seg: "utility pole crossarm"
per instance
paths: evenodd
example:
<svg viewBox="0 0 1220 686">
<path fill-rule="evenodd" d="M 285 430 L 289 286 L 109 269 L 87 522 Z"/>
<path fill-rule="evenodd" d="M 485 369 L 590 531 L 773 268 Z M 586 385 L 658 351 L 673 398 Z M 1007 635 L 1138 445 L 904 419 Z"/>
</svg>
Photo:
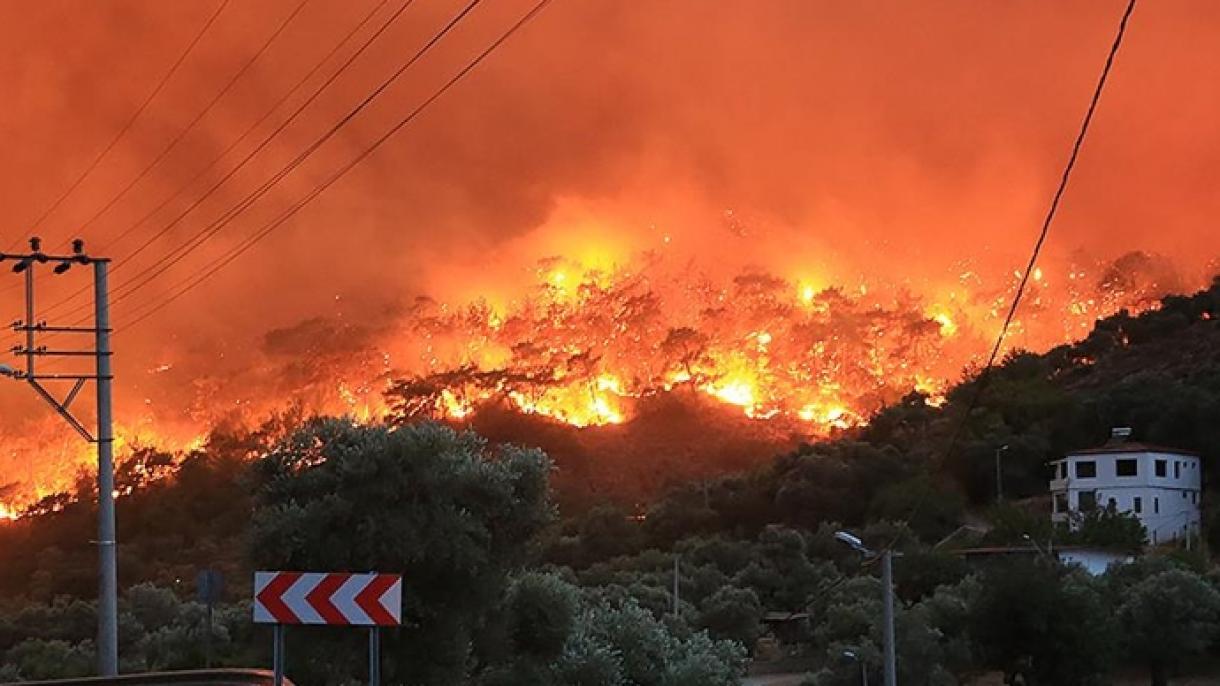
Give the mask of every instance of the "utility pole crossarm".
<svg viewBox="0 0 1220 686">
<path fill-rule="evenodd" d="M 118 674 L 117 577 L 114 487 L 111 348 L 107 275 L 109 260 L 85 255 L 83 240 L 74 239 L 70 256 L 42 253 L 40 238 L 31 238 L 30 243 L 31 252 L 23 254 L 0 253 L 0 262 L 13 261 L 12 272 L 23 276 L 25 291 L 25 317 L 12 323 L 13 330 L 24 335 L 25 343 L 13 348 L 12 353 L 25 360 L 25 369 L 19 370 L 0 364 L 0 374 L 25 382 L 86 440 L 96 444 L 98 463 L 98 531 L 99 563 L 98 636 L 98 672 L 104 678 Z M 93 266 L 95 321 L 92 327 L 50 325 L 35 316 L 35 272 L 38 265 L 53 264 L 52 273 L 62 275 L 76 265 Z M 93 380 L 96 388 L 97 425 L 96 438 L 71 411 L 71 407 L 84 385 Z M 38 373 L 38 360 L 47 357 L 76 358 L 93 357 L 95 365 L 94 373 Z M 38 344 L 38 337 L 45 333 L 89 334 L 94 337 L 93 350 L 52 350 Z M 61 401 L 43 385 L 42 381 L 72 381 L 73 385 Z"/>
</svg>

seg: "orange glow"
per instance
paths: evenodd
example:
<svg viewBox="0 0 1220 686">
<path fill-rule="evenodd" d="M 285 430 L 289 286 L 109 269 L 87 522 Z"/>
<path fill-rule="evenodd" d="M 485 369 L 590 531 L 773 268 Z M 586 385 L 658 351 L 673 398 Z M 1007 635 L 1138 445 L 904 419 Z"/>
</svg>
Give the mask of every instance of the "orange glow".
<svg viewBox="0 0 1220 686">
<path fill-rule="evenodd" d="M 810 440 L 865 423 L 882 408 L 917 390 L 938 407 L 950 385 L 987 356 L 1009 307 L 1119 13 L 1110 3 L 743 3 L 672 0 L 659 9 L 618 0 L 587 0 L 553 6 L 342 180 L 234 263 L 114 340 L 119 461 L 143 445 L 181 453 L 203 448 L 213 431 L 245 430 L 278 415 L 338 414 L 362 421 L 435 418 L 476 426 L 486 412 L 515 411 L 596 433 L 625 433 L 663 393 L 692 397 L 761 431 Z M 10 3 L 0 8 L 0 31 L 21 69 L 0 70 L 0 92 L 8 93 L 0 202 L 11 215 L 0 248 L 34 229 L 52 246 L 75 236 L 125 264 L 111 285 L 164 265 L 168 270 L 112 304 L 117 324 L 125 324 L 236 247 L 342 166 L 459 65 L 520 8 L 496 2 L 382 98 L 220 230 L 206 231 L 401 63 L 401 49 L 448 19 L 448 3 L 420 3 L 217 193 L 202 197 L 256 143 L 249 139 L 212 171 L 202 164 L 268 113 L 268 132 L 292 110 L 267 111 L 304 73 L 365 11 L 361 3 L 310 3 L 208 116 L 194 118 L 284 17 L 283 3 L 235 3 L 113 149 L 106 145 L 211 10 L 205 4 L 129 0 L 122 3 L 72 3 L 74 21 L 63 22 L 64 3 Z M 1195 82 L 1220 68 L 1220 3 L 1150 3 L 1138 11 L 1064 202 L 1001 352 L 1045 349 L 1086 336 L 1099 317 L 1154 308 L 1157 297 L 1205 285 L 1216 271 L 1214 170 L 1220 165 L 1220 96 Z M 0 500 L 9 515 L 75 484 L 94 464 L 93 450 L 22 385 L 0 382 Z M 49 306 L 87 284 L 77 269 L 40 282 L 39 303 Z M 0 322 L 23 316 L 20 283 L 5 269 L 0 286 Z M 196 128 L 121 199 L 106 206 L 193 119 Z M 28 225 L 108 148 L 93 172 L 37 227 Z M 72 323 L 81 298 L 43 315 L 51 325 Z M 88 387 L 73 407 L 92 426 Z M 167 259 L 205 234 L 197 251 Z M 45 368 L 67 371 L 73 360 L 51 360 Z M 175 227 L 167 223 L 199 200 Z"/>
<path fill-rule="evenodd" d="M 121 458 L 137 446 L 161 446 L 184 453 L 205 447 L 208 428 L 222 421 L 256 422 L 293 402 L 313 412 L 346 415 L 360 422 L 378 421 L 391 414 L 470 422 L 483 407 L 492 403 L 580 428 L 629 423 L 640 400 L 659 393 L 696 392 L 735 408 L 754 421 L 784 423 L 787 432 L 815 437 L 864 424 L 875 411 L 915 390 L 934 408 L 943 404 L 949 382 L 977 357 L 1000 322 L 1013 281 L 998 289 L 974 270 L 930 304 L 885 284 L 860 283 L 850 290 L 824 289 L 751 270 L 725 281 L 703 280 L 700 289 L 685 288 L 662 259 L 649 262 L 650 278 L 642 278 L 636 263 L 609 271 L 560 258 L 548 258 L 533 272 L 535 283 L 522 297 L 497 292 L 468 303 L 424 302 L 374 340 L 354 365 L 350 354 L 312 360 L 317 369 L 287 397 L 272 391 L 284 367 L 243 373 L 248 385 L 226 396 L 222 387 L 196 383 L 191 413 L 169 422 L 148 403 L 116 428 L 116 448 Z M 1068 289 L 1048 289 L 1043 275 L 1036 296 L 1024 310 L 1004 348 L 1054 345 L 1088 328 L 1094 317 L 1122 307 L 1134 312 L 1153 306 L 1152 292 L 1090 289 L 1086 280 L 1069 272 L 1062 281 Z M 5 506 L 9 518 L 40 496 L 69 486 L 80 468 L 93 465 L 93 447 L 65 437 L 56 417 L 45 417 L 43 430 L 30 435 L 62 437 L 53 442 L 42 439 L 7 440 L 13 455 L 38 453 L 53 456 Z M 170 360 L 151 367 L 150 377 L 173 375 L 181 366 Z M 384 394 L 395 380 L 407 380 L 399 396 Z"/>
</svg>

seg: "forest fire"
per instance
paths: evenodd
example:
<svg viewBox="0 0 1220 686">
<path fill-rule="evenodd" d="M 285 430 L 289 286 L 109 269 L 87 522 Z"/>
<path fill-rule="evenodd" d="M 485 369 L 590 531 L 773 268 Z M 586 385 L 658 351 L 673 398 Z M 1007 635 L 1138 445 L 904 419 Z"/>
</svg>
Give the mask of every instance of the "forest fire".
<svg viewBox="0 0 1220 686">
<path fill-rule="evenodd" d="M 205 446 L 210 431 L 227 426 L 252 426 L 284 410 L 348 415 L 361 422 L 433 419 L 465 424 L 491 406 L 576 428 L 630 425 L 643 401 L 658 396 L 701 397 L 739 412 L 745 419 L 772 426 L 776 435 L 822 436 L 865 423 L 873 413 L 915 391 L 929 405 L 940 406 L 946 387 L 968 367 L 979 363 L 1020 273 L 989 281 L 974 269 L 963 269 L 949 288 L 916 290 L 911 284 L 860 283 L 851 288 L 823 287 L 749 267 L 721 279 L 679 268 L 664 256 L 643 253 L 620 266 L 553 258 L 540 261 L 518 297 L 472 299 L 455 305 L 417 297 L 383 326 L 357 335 L 338 323 L 316 319 L 266 335 L 263 364 L 244 372 L 240 389 L 194 373 L 189 388 L 169 392 L 170 402 L 125 407 L 117 430 L 120 455 L 148 445 L 181 454 Z M 1169 289 L 1180 287 L 1165 262 L 1136 253 L 1109 264 L 1070 264 L 1059 279 L 1040 269 L 1006 348 L 1045 348 L 1082 336 L 1098 316 L 1148 308 Z M 40 457 L 29 478 L 17 478 L 0 495 L 6 518 L 44 496 L 69 488 L 92 460 L 92 447 L 69 439 L 48 416 L 35 440 L 5 438 L 12 461 Z M 174 378 L 179 366 L 171 360 L 143 370 L 147 378 Z"/>
<path fill-rule="evenodd" d="M 423 371 L 395 380 L 389 392 L 395 414 L 405 418 L 463 419 L 488 402 L 504 400 L 521 412 L 543 415 L 577 427 L 621 423 L 631 418 L 633 404 L 642 397 L 686 389 L 739 408 L 748 418 L 798 423 L 804 433 L 817 436 L 862 423 L 879 408 L 915 390 L 936 406 L 946 385 L 986 349 L 980 342 L 994 327 L 1012 284 L 984 285 L 974 273 L 965 273 L 943 301 L 931 302 L 903 290 L 873 287 L 818 289 L 755 270 L 739 274 L 726 284 L 699 278 L 679 288 L 666 288 L 673 280 L 658 263 L 639 271 L 581 270 L 578 264 L 540 268 L 535 290 L 504 312 L 479 301 L 456 309 L 427 300 L 418 301 L 402 324 L 401 335 L 426 340 L 422 355 Z M 1103 283 L 1089 288 L 1079 267 L 1063 280 L 1074 287 L 1052 290 L 1040 269 L 1035 275 L 1031 311 L 1016 324 L 1022 334 L 1009 347 L 1048 347 L 1086 333 L 1094 318 L 1124 308 L 1135 311 L 1151 306 L 1162 287 L 1137 273 L 1121 293 Z"/>
<path fill-rule="evenodd" d="M 438 4 L 358 48 L 382 14 L 344 45 L 336 26 L 357 26 L 364 13 L 351 5 L 308 7 L 260 58 L 252 47 L 279 22 L 273 3 L 227 16 L 112 150 L 110 123 L 128 119 L 177 49 L 167 31 L 148 54 L 119 50 L 78 23 L 47 35 L 42 24 L 14 32 L 13 46 L 48 76 L 5 83 L 23 98 L 7 143 L 17 161 L 0 190 L 13 212 L 6 242 L 37 229 L 50 246 L 79 235 L 115 260 L 115 416 L 123 455 L 149 445 L 179 453 L 284 413 L 349 415 L 358 421 L 437 419 L 474 427 L 489 415 L 579 436 L 628 434 L 668 399 L 741 433 L 757 430 L 781 447 L 863 425 L 881 408 L 914 392 L 939 407 L 949 386 L 986 356 L 1021 276 L 1033 238 L 1109 37 L 1107 11 L 1093 6 L 1003 12 L 971 7 L 936 16 L 949 29 L 934 41 L 905 27 L 927 20 L 927 9 L 793 3 L 698 8 L 698 22 L 685 11 L 635 13 L 614 2 L 591 2 L 554 8 L 388 140 L 377 137 L 442 82 L 513 12 L 507 6 L 472 15 L 481 24 L 422 61 L 352 118 L 345 115 L 402 63 L 401 49 L 449 10 Z M 1201 148 L 1182 126 L 1209 131 L 1216 105 L 1197 89 L 1163 86 L 1198 54 L 1185 41 L 1134 47 L 1080 161 L 1057 232 L 1040 258 L 1003 349 L 1042 350 L 1087 335 L 1097 317 L 1151 307 L 1165 293 L 1189 291 L 1211 278 L 1215 197 L 1183 192 L 1207 185 L 1211 164 L 1182 168 Z M 10 517 L 41 497 L 73 488 L 93 453 L 30 393 L 6 382 L 0 401 L 0 513 Z M 59 324 L 89 314 L 73 272 L 41 283 L 39 315 Z M 259 228 L 353 160 L 366 159 L 272 235 Z M 1202 46 L 1212 39 L 1184 9 L 1162 8 Z M 184 26 L 169 5 L 150 4 L 150 26 Z M 3 283 L 0 311 L 21 313 L 21 288 Z M 93 165 L 39 227 L 20 223 L 40 212 Z M 1048 26 L 1055 27 L 1017 60 L 1009 46 Z M 92 23 L 123 25 L 127 18 L 101 5 L 91 8 Z M 258 241 L 257 252 L 216 273 L 210 266 Z M 93 59 L 63 61 L 64 45 L 92 50 Z M 341 120 L 342 134 L 310 146 Z M 868 41 L 847 37 L 869 25 Z M 358 158 L 377 139 L 387 145 Z"/>
</svg>

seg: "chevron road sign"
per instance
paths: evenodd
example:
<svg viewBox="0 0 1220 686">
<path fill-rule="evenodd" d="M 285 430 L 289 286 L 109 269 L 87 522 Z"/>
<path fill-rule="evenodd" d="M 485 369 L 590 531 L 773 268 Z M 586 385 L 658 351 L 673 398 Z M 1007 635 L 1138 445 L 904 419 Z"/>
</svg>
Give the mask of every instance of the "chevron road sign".
<svg viewBox="0 0 1220 686">
<path fill-rule="evenodd" d="M 281 572 L 255 572 L 253 616 L 256 623 L 364 626 L 398 626 L 401 622 L 402 584 L 400 575 L 369 573 L 313 573 Z"/>
</svg>

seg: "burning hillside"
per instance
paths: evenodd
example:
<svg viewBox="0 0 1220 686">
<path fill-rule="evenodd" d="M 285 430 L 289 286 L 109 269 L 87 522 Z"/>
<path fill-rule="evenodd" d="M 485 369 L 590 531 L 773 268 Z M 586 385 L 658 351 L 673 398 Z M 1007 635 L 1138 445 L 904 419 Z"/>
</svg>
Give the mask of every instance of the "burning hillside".
<svg viewBox="0 0 1220 686">
<path fill-rule="evenodd" d="M 521 413 L 543 415 L 577 427 L 621 423 L 632 416 L 638 400 L 683 388 L 738 408 L 749 418 L 789 423 L 799 432 L 816 436 L 859 424 L 878 409 L 915 390 L 937 405 L 944 387 L 968 365 L 976 363 L 1020 274 L 988 284 L 972 270 L 960 273 L 957 284 L 936 300 L 890 284 L 824 288 L 752 269 L 721 283 L 696 273 L 675 273 L 656 255 L 633 270 L 599 271 L 553 258 L 538 265 L 535 290 L 502 310 L 482 300 L 456 308 L 423 298 L 415 303 L 401 324 L 400 336 L 420 342 L 422 370 L 394 380 L 389 392 L 394 413 L 403 418 L 463 419 L 488 401 L 504 401 Z M 1075 265 L 1052 278 L 1037 270 L 1029 310 L 1016 326 L 1015 345 L 1039 347 L 1060 343 L 1086 332 L 1095 318 L 1123 308 L 1139 311 L 1179 284 L 1165 279 L 1164 265 L 1145 255 L 1131 254 L 1110 265 Z"/>
<path fill-rule="evenodd" d="M 766 457 L 769 449 L 851 428 L 914 389 L 932 404 L 989 350 L 1058 178 L 1111 35 L 1115 10 L 1105 4 L 935 7 L 803 2 L 715 3 L 675 0 L 647 12 L 616 0 L 554 3 L 436 100 L 430 99 L 528 9 L 529 3 L 482 4 L 435 44 L 428 41 L 461 10 L 461 3 L 308 3 L 297 15 L 279 3 L 232 4 L 196 44 L 184 38 L 208 22 L 205 6 L 145 1 L 72 7 L 43 2 L 8 17 L 5 45 L 22 69 L 0 73 L 0 86 L 13 95 L 4 148 L 13 160 L 0 186 L 9 244 L 35 231 L 51 246 L 81 234 L 89 250 L 111 257 L 119 453 L 148 445 L 183 451 L 285 411 L 350 414 L 360 421 L 442 419 L 528 443 L 544 433 L 557 456 L 578 455 L 583 463 L 650 462 L 661 450 L 685 465 L 719 450 L 725 464 Z M 1195 288 L 1215 272 L 1213 171 L 1220 156 L 1213 129 L 1220 101 L 1193 82 L 1217 66 L 1214 10 L 1166 4 L 1148 8 L 1121 56 L 1006 345 L 1037 350 L 1085 335 L 1098 316 L 1152 307 L 1161 294 Z M 5 383 L 0 399 L 0 506 L 10 511 L 72 485 L 93 453 L 26 389 Z M 40 281 L 38 316 L 58 325 L 89 315 L 76 270 Z M 1 283 L 0 310 L 17 319 L 24 305 L 18 283 Z M 425 45 L 435 46 L 408 68 L 404 58 Z"/>
<path fill-rule="evenodd" d="M 374 326 L 357 327 L 337 319 L 316 318 L 265 334 L 256 365 L 208 374 L 166 362 L 143 370 L 144 406 L 125 405 L 119 430 L 120 447 L 152 446 L 179 451 L 201 447 L 212 430 L 254 425 L 285 409 L 350 415 L 361 421 L 434 419 L 473 425 L 502 440 L 547 444 L 566 467 L 589 473 L 563 457 L 610 461 L 597 470 L 605 480 L 608 466 L 675 454 L 676 440 L 689 465 L 667 467 L 665 478 L 706 474 L 769 456 L 775 450 L 863 423 L 879 409 L 915 391 L 937 406 L 946 387 L 981 358 L 1020 274 L 989 280 L 967 265 L 938 297 L 918 294 L 912 286 L 881 282 L 827 287 L 750 268 L 721 281 L 657 252 L 638 255 L 628 266 L 605 269 L 558 257 L 537 262 L 520 297 L 447 303 L 419 296 Z M 1085 333 L 1096 317 L 1122 309 L 1140 311 L 1180 284 L 1165 261 L 1134 252 L 1108 264 L 1070 264 L 1063 272 L 1036 271 L 1030 298 L 1008 347 L 1045 348 Z M 10 513 L 35 498 L 68 486 L 92 455 L 46 417 L 36 439 L 6 438 L 7 461 L 38 466 L 10 472 L 2 501 Z"/>
</svg>

